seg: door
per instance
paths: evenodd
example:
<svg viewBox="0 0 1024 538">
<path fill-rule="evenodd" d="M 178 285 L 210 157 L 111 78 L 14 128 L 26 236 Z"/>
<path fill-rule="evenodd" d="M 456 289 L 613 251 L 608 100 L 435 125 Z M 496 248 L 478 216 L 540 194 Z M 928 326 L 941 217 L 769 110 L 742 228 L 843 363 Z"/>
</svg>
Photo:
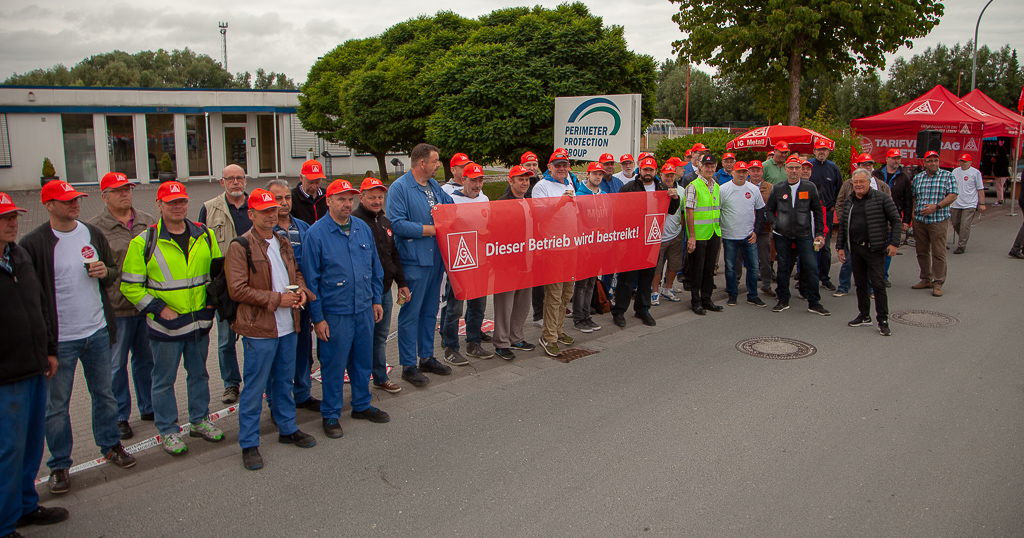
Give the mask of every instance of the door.
<svg viewBox="0 0 1024 538">
<path fill-rule="evenodd" d="M 235 164 L 239 166 L 248 174 L 248 145 L 246 135 L 246 124 L 225 124 L 223 128 L 224 134 L 225 160 L 225 165 Z"/>
</svg>

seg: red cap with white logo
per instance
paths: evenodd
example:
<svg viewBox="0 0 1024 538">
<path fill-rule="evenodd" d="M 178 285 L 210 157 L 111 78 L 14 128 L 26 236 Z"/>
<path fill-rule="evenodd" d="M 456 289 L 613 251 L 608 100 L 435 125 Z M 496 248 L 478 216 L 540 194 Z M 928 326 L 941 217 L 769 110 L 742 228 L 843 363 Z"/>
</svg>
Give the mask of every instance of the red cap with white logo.
<svg viewBox="0 0 1024 538">
<path fill-rule="evenodd" d="M 615 160 L 614 156 L 610 153 L 604 153 L 599 157 L 598 161 L 602 163 L 609 162 L 615 162 Z"/>
<path fill-rule="evenodd" d="M 633 156 L 630 154 L 623 154 L 620 158 L 620 163 L 627 162 L 633 162 Z"/>
<path fill-rule="evenodd" d="M 936 157 L 936 158 L 940 157 L 939 153 L 935 151 L 929 151 L 925 153 L 924 158 L 925 159 L 927 159 L 931 157 Z"/>
<path fill-rule="evenodd" d="M 527 176 L 531 175 L 530 171 L 526 169 L 520 165 L 515 165 L 510 169 L 509 176 L 510 179 L 516 177 L 523 176 Z M 536 156 L 533 157 L 536 159 Z"/>
<path fill-rule="evenodd" d="M 354 188 L 348 180 L 339 179 L 332 182 L 328 187 L 326 192 L 326 196 L 330 196 L 341 193 L 349 193 L 349 192 L 357 194 L 359 191 Z"/>
<path fill-rule="evenodd" d="M 528 151 L 523 153 L 521 157 L 521 163 L 519 164 L 524 164 L 528 162 L 538 162 L 538 158 L 536 154 L 532 152 Z"/>
<path fill-rule="evenodd" d="M 79 197 L 87 197 L 88 195 L 75 190 L 73 186 L 63 181 L 57 180 L 48 181 L 42 188 L 41 193 L 41 201 L 44 203 L 52 200 L 69 201 Z"/>
<path fill-rule="evenodd" d="M 281 207 L 274 195 L 265 189 L 257 188 L 252 191 L 248 199 L 248 204 L 249 208 L 257 211 L 261 211 L 272 208 Z"/>
<path fill-rule="evenodd" d="M 16 206 L 8 194 L 0 192 L 0 216 L 12 212 L 27 212 L 27 210 Z"/>
<path fill-rule="evenodd" d="M 157 201 L 168 202 L 181 199 L 189 200 L 185 187 L 182 183 L 175 181 L 169 181 L 161 184 L 158 190 Z"/>
<path fill-rule="evenodd" d="M 960 156 L 959 160 L 961 161 L 972 162 L 972 158 L 969 154 L 965 153 Z"/>
<path fill-rule="evenodd" d="M 387 188 L 378 178 L 368 177 L 363 180 L 361 184 L 360 191 L 361 192 L 374 188 L 381 188 L 386 192 Z"/>
<path fill-rule="evenodd" d="M 734 153 L 728 152 L 723 154 L 722 159 L 723 161 L 727 159 L 736 159 L 736 157 Z"/>
<path fill-rule="evenodd" d="M 323 179 L 326 177 L 323 172 L 323 167 L 321 163 L 315 160 L 309 160 L 304 162 L 301 168 L 300 174 L 308 180 L 315 179 Z"/>
<path fill-rule="evenodd" d="M 604 172 L 604 168 L 602 164 L 598 162 L 592 162 L 588 164 L 587 173 L 594 172 Z"/>
<path fill-rule="evenodd" d="M 484 174 L 482 167 L 479 164 L 470 162 L 466 166 L 463 173 L 463 176 L 469 178 L 478 178 L 483 176 Z"/>
<path fill-rule="evenodd" d="M 457 153 L 450 159 L 450 166 L 463 166 L 471 162 L 467 155 L 463 153 Z"/>
<path fill-rule="evenodd" d="M 887 151 L 886 156 L 888 158 L 897 157 L 901 157 L 901 154 L 899 149 L 891 149 Z"/>
<path fill-rule="evenodd" d="M 754 168 L 763 169 L 763 165 L 761 161 L 757 160 L 752 160 L 747 164 L 747 168 L 748 170 L 752 168 Z"/>
<path fill-rule="evenodd" d="M 104 191 L 108 189 L 114 189 L 122 187 L 126 185 L 130 185 L 134 187 L 135 183 L 129 181 L 125 174 L 116 172 L 107 172 L 102 178 L 100 183 L 101 191 Z"/>
</svg>

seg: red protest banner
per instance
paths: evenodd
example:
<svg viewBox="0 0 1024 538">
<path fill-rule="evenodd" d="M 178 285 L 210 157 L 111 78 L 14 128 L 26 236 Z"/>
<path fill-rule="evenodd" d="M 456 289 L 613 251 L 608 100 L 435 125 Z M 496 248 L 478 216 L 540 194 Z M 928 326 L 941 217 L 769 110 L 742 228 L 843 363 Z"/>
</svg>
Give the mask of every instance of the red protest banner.
<svg viewBox="0 0 1024 538">
<path fill-rule="evenodd" d="M 567 282 L 599 275 L 652 267 L 656 263 L 669 202 L 667 191 L 652 193 L 622 193 L 553 198 L 493 201 L 488 203 L 436 205 L 432 210 L 439 245 L 456 298 L 467 299 L 558 282 Z"/>
</svg>

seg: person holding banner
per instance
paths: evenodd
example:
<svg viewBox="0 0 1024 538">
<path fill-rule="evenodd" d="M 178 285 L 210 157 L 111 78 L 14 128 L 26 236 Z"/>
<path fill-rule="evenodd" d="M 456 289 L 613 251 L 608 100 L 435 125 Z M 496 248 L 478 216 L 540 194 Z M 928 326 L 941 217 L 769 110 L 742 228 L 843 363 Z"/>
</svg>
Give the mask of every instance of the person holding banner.
<svg viewBox="0 0 1024 538">
<path fill-rule="evenodd" d="M 436 318 L 440 302 L 439 291 L 444 270 L 443 260 L 435 237 L 436 233 L 431 209 L 438 204 L 453 204 L 453 200 L 433 178 L 440 164 L 438 148 L 421 142 L 410 153 L 410 171 L 393 182 L 387 194 L 386 210 L 390 217 L 411 298 L 400 310 L 398 318 L 398 341 L 400 362 L 403 367 L 402 378 L 418 388 L 427 385 L 430 381 L 421 371 L 442 375 L 451 375 L 451 369 L 433 357 Z"/>
<path fill-rule="evenodd" d="M 620 157 L 620 163 L 621 171 L 613 175 L 623 184 L 633 179 L 635 175 L 635 170 L 633 156 L 630 154 L 625 154 Z"/>
<path fill-rule="evenodd" d="M 711 297 L 714 287 L 713 276 L 721 244 L 722 231 L 720 225 L 721 202 L 719 186 L 715 179 L 717 161 L 714 156 L 707 154 L 702 157 L 701 162 L 700 175 L 686 187 L 685 195 L 686 223 L 688 237 L 687 244 L 689 275 L 691 290 L 691 310 L 698 315 L 706 315 L 706 311 L 721 312 L 724 308 L 712 302 Z"/>
<path fill-rule="evenodd" d="M 583 333 L 591 333 L 602 328 L 591 318 L 591 304 L 597 280 L 597 276 L 577 280 L 574 287 L 573 310 L 573 316 L 574 328 Z M 608 164 L 600 163 L 589 163 L 585 180 L 578 186 L 576 195 L 594 195 L 603 194 L 604 180 L 607 176 Z M 588 218 L 582 214 L 580 218 Z"/>
<path fill-rule="evenodd" d="M 564 333 L 565 311 L 569 304 L 574 290 L 574 282 L 545 284 L 544 311 L 540 344 L 547 355 L 555 357 L 561 354 L 558 344 L 569 346 L 573 345 L 574 339 Z M 569 178 L 569 165 L 567 153 L 556 151 L 549 157 L 548 170 L 534 188 L 533 199 L 548 198 L 572 197 L 575 193 L 574 183 Z"/>
<path fill-rule="evenodd" d="M 506 360 L 514 360 L 516 356 L 513 350 L 533 351 L 536 347 L 524 340 L 523 329 L 530 310 L 533 291 L 539 288 L 543 291 L 543 286 L 528 288 L 494 294 L 494 324 L 493 343 L 496 355 Z M 528 169 L 522 166 L 513 166 L 509 173 L 509 190 L 498 200 L 521 200 L 527 197 L 527 192 L 531 187 L 531 175 Z M 524 206 L 523 219 L 504 223 L 512 229 L 526 229 L 526 212 L 530 210 Z M 517 268 L 524 273 L 528 270 L 524 259 L 516 258 Z M 542 294 L 540 303 L 544 303 Z"/>
<path fill-rule="evenodd" d="M 655 326 L 656 322 L 649 312 L 652 298 L 652 286 L 657 267 L 650 268 L 618 273 L 614 304 L 612 308 L 613 321 L 617 327 L 625 327 L 624 314 L 628 307 L 635 287 L 634 310 L 634 316 L 640 319 L 646 326 Z M 667 214 L 671 214 L 677 212 L 679 205 L 679 199 L 678 192 L 674 189 L 669 190 L 657 177 L 658 166 L 654 158 L 648 157 L 640 161 L 640 171 L 638 177 L 631 182 L 623 186 L 620 192 L 645 192 L 668 191 L 670 198 Z"/>
<path fill-rule="evenodd" d="M 600 191 L 604 193 L 615 193 L 619 192 L 625 182 L 614 176 L 614 172 L 615 160 L 613 155 L 609 153 L 603 153 L 598 160 L 602 168 L 603 178 L 600 183 Z M 580 182 L 579 187 L 584 187 L 587 180 Z"/>
<path fill-rule="evenodd" d="M 680 302 L 681 300 L 671 289 L 680 269 L 683 254 L 682 213 L 681 209 L 677 207 L 676 211 L 668 213 L 662 233 L 662 239 L 655 274 L 652 301 L 652 305 L 660 304 L 660 296 L 672 302 Z M 670 192 L 674 191 L 678 194 L 675 179 L 676 170 L 682 167 L 682 161 L 677 159 L 678 163 L 666 163 L 662 168 L 662 183 Z M 665 269 L 664 275 L 661 269 Z"/>
</svg>

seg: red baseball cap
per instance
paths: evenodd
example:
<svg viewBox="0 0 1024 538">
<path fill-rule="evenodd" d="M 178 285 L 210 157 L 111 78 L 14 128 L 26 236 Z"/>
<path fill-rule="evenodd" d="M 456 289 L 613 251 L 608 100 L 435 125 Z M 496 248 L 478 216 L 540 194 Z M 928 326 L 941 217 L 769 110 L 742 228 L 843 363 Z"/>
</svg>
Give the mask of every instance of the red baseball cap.
<svg viewBox="0 0 1024 538">
<path fill-rule="evenodd" d="M 808 160 L 802 160 L 802 166 L 805 166 L 813 168 L 813 163 L 812 163 Z"/>
<path fill-rule="evenodd" d="M 162 183 L 158 189 L 157 201 L 169 202 L 181 199 L 189 200 L 185 187 L 182 183 L 175 181 L 167 181 L 169 182 Z"/>
<path fill-rule="evenodd" d="M 766 153 L 766 157 L 770 158 L 771 157 L 774 155 L 775 151 L 774 149 L 772 150 L 771 150 Z"/>
<path fill-rule="evenodd" d="M 687 149 L 684 154 L 684 158 L 688 158 L 690 157 L 692 153 L 692 149 Z"/>
<path fill-rule="evenodd" d="M 102 192 L 110 188 L 119 188 L 127 185 L 136 186 L 136 184 L 128 180 L 125 174 L 116 172 L 107 172 L 102 178 L 100 184 Z"/>
<path fill-rule="evenodd" d="M 374 188 L 382 188 L 386 193 L 387 188 L 378 178 L 368 177 L 363 180 L 360 188 L 360 192 L 362 192 Z"/>
<path fill-rule="evenodd" d="M 326 177 L 323 172 L 323 166 L 316 160 L 309 160 L 304 162 L 299 173 L 307 179 L 323 179 Z"/>
<path fill-rule="evenodd" d="M 972 157 L 968 154 L 965 153 L 960 156 L 959 160 L 962 161 L 972 162 Z"/>
<path fill-rule="evenodd" d="M 335 194 L 346 193 L 356 193 L 360 192 L 354 188 L 349 181 L 343 179 L 339 179 L 332 182 L 328 187 L 326 192 L 326 196 L 331 196 Z"/>
<path fill-rule="evenodd" d="M 462 166 L 467 164 L 471 162 L 467 155 L 463 153 L 457 153 L 450 159 L 450 166 Z"/>
<path fill-rule="evenodd" d="M 42 187 L 41 194 L 41 201 L 44 203 L 52 200 L 69 201 L 79 197 L 87 197 L 88 195 L 75 190 L 74 187 L 66 182 L 58 180 L 52 180 Z"/>
<path fill-rule="evenodd" d="M 627 162 L 631 162 L 634 160 L 632 155 L 630 154 L 623 154 L 620 158 L 620 163 Z"/>
<path fill-rule="evenodd" d="M 763 165 L 761 161 L 757 160 L 751 160 L 747 165 L 747 169 L 756 168 L 763 169 Z"/>
<path fill-rule="evenodd" d="M 742 161 L 739 161 L 735 163 L 734 167 L 734 171 L 738 170 L 745 171 L 749 168 L 747 163 Z"/>
<path fill-rule="evenodd" d="M 678 166 L 684 166 L 685 164 L 680 158 L 676 157 L 671 157 L 666 161 L 665 165 L 672 165 L 673 167 Z"/>
<path fill-rule="evenodd" d="M 648 152 L 641 152 L 638 157 L 638 160 L 642 161 L 644 159 L 649 157 L 653 158 L 654 156 L 652 153 Z"/>
<path fill-rule="evenodd" d="M 886 156 L 887 158 L 894 157 L 901 157 L 901 153 L 900 150 L 896 149 L 891 149 L 887 151 Z"/>
<path fill-rule="evenodd" d="M 663 166 L 661 170 L 662 173 L 669 173 L 674 174 L 675 172 L 675 165 L 669 162 L 666 162 Z"/>
<path fill-rule="evenodd" d="M 528 162 L 537 162 L 538 158 L 536 154 L 532 152 L 528 151 L 523 153 L 521 157 L 521 163 L 519 164 L 524 164 Z"/>
<path fill-rule="evenodd" d="M 464 177 L 473 178 L 478 178 L 483 176 L 484 174 L 482 167 L 476 163 L 469 162 L 465 167 L 463 174 Z"/>
<path fill-rule="evenodd" d="M 736 157 L 734 153 L 729 152 L 722 154 L 722 159 L 723 161 L 727 159 L 736 159 Z"/>
<path fill-rule="evenodd" d="M 604 166 L 599 162 L 591 162 L 587 168 L 587 173 L 597 171 L 604 172 Z"/>
<path fill-rule="evenodd" d="M 250 194 L 248 200 L 248 208 L 258 211 L 261 211 L 272 208 L 281 207 L 273 194 L 266 190 L 261 188 L 256 188 Z"/>
<path fill-rule="evenodd" d="M 858 163 L 872 162 L 873 163 L 874 161 L 873 157 L 868 153 L 864 153 L 860 155 L 858 159 Z"/>
<path fill-rule="evenodd" d="M 704 144 L 697 142 L 699 143 L 695 143 L 693 147 L 691 148 L 691 152 L 694 151 L 698 151 L 703 152 L 708 151 L 708 149 Z"/>
<path fill-rule="evenodd" d="M 641 160 L 640 164 L 640 168 L 649 168 L 658 169 L 657 164 L 654 158 L 650 157 L 646 157 Z"/>
<path fill-rule="evenodd" d="M 9 195 L 5 194 L 7 193 L 0 192 L 0 216 L 12 212 L 27 212 L 27 210 L 22 208 L 17 207 L 13 202 Z"/>
<path fill-rule="evenodd" d="M 925 153 L 924 158 L 925 159 L 927 159 L 931 157 L 936 157 L 936 158 L 940 157 L 939 153 L 935 151 L 929 151 Z"/>
<path fill-rule="evenodd" d="M 556 162 L 564 161 L 568 162 L 568 157 L 566 153 L 557 150 L 553 153 L 552 153 L 549 159 L 549 164 Z"/>
<path fill-rule="evenodd" d="M 783 141 L 776 144 L 774 148 L 777 151 L 784 151 L 788 152 L 789 151 L 789 147 L 787 142 Z"/>
<path fill-rule="evenodd" d="M 602 163 L 609 162 L 615 162 L 615 160 L 614 156 L 610 153 L 605 153 L 600 156 L 600 157 L 598 161 Z"/>
<path fill-rule="evenodd" d="M 520 165 L 515 165 L 510 169 L 509 174 L 510 179 L 514 177 L 531 175 L 530 171 L 526 169 Z M 534 160 L 537 157 L 534 155 Z"/>
<path fill-rule="evenodd" d="M 821 138 L 818 138 L 815 142 L 813 148 L 816 149 L 820 149 L 822 148 L 827 149 L 831 149 L 830 146 L 826 140 Z"/>
<path fill-rule="evenodd" d="M 798 156 L 800 155 L 792 155 L 786 160 L 786 164 L 793 163 L 801 164 L 802 165 L 804 161 Z"/>
</svg>

